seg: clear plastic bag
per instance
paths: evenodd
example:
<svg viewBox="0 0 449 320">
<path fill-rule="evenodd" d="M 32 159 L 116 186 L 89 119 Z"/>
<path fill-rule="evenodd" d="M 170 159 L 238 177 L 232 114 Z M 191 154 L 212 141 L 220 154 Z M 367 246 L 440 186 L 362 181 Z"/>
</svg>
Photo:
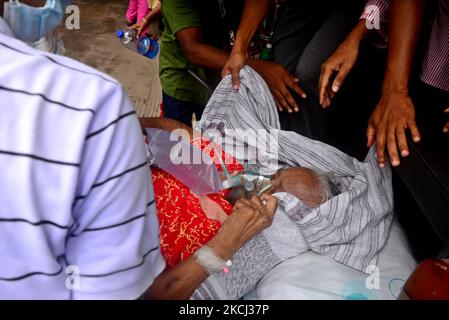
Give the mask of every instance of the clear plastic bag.
<svg viewBox="0 0 449 320">
<path fill-rule="evenodd" d="M 148 141 L 148 147 L 150 154 L 150 163 L 172 175 L 188 187 L 194 193 L 198 195 L 217 193 L 222 190 L 222 184 L 220 175 L 211 157 L 187 141 L 187 139 L 180 139 L 179 134 L 169 132 L 159 129 L 150 128 L 146 130 Z"/>
</svg>

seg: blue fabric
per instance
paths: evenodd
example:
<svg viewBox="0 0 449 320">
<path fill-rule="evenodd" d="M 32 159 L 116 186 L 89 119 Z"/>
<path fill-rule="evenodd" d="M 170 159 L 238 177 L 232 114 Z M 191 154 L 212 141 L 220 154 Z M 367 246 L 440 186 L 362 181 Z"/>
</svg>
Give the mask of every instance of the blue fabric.
<svg viewBox="0 0 449 320">
<path fill-rule="evenodd" d="M 5 2 L 4 7 L 4 17 L 10 26 L 17 38 L 23 41 L 33 42 L 38 40 L 54 30 L 61 23 L 64 16 L 64 9 L 71 1 L 63 0 L 65 1 L 47 0 L 45 6 L 41 7 L 36 7 L 30 6 L 16 0 L 9 2 Z"/>
<path fill-rule="evenodd" d="M 192 115 L 195 114 L 197 120 L 200 120 L 202 114 L 204 109 L 204 106 L 197 104 L 192 103 L 179 100 L 168 95 L 164 91 L 163 95 L 163 99 L 164 117 L 177 120 L 189 126 L 193 125 L 192 124 Z"/>
</svg>

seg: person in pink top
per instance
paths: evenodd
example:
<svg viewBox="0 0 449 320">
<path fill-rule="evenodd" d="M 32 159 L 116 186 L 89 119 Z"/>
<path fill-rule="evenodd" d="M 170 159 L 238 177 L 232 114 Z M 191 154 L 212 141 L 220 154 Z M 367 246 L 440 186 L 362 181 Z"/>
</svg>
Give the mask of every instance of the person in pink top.
<svg viewBox="0 0 449 320">
<path fill-rule="evenodd" d="M 130 0 L 127 12 L 126 13 L 126 18 L 128 26 L 138 31 L 138 36 L 143 35 L 149 31 L 153 34 L 157 32 L 158 26 L 157 19 L 160 15 L 161 11 L 161 4 L 159 0 Z M 156 23 L 152 23 L 154 19 Z M 151 23 L 153 26 L 149 27 Z"/>
</svg>

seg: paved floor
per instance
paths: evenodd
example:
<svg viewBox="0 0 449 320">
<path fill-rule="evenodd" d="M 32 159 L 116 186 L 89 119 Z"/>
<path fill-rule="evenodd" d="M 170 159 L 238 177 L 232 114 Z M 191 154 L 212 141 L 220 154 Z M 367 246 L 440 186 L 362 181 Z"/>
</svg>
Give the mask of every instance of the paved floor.
<svg viewBox="0 0 449 320">
<path fill-rule="evenodd" d="M 159 112 L 159 106 L 161 99 L 161 87 L 158 75 L 158 61 L 145 58 L 121 46 L 115 35 L 116 30 L 126 27 L 124 15 L 128 4 L 128 0 L 75 0 L 74 3 L 80 7 L 80 30 L 67 30 L 62 28 L 59 32 L 66 48 L 66 55 L 106 73 L 120 81 L 127 91 L 134 103 L 139 116 L 157 116 Z"/>
</svg>

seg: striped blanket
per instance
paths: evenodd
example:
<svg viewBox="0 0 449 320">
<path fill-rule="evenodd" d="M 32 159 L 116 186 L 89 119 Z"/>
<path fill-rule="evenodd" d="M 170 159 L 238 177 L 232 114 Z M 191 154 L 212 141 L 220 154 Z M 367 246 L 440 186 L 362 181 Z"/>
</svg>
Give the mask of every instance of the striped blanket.
<svg viewBox="0 0 449 320">
<path fill-rule="evenodd" d="M 197 289 L 192 298 L 197 299 L 237 299 L 253 289 L 261 278 L 276 265 L 288 258 L 296 256 L 309 250 L 328 256 L 349 267 L 365 272 L 368 266 L 377 264 L 377 256 L 387 240 L 393 216 L 393 198 L 390 168 L 380 169 L 376 162 L 374 149 L 370 150 L 364 162 L 360 162 L 331 146 L 307 138 L 293 132 L 280 130 L 280 125 L 275 103 L 266 84 L 256 72 L 249 67 L 245 67 L 241 72 L 241 86 L 238 92 L 233 91 L 230 76 L 224 78 L 213 94 L 198 125 L 201 129 L 211 135 L 221 134 L 221 143 L 226 151 L 250 168 L 254 167 L 261 172 L 270 173 L 283 166 L 301 166 L 332 175 L 333 179 L 339 190 L 338 194 L 328 201 L 315 208 L 308 207 L 298 199 L 288 194 L 276 194 L 280 201 L 272 226 L 251 240 L 234 255 L 231 272 L 213 274 Z"/>
</svg>

